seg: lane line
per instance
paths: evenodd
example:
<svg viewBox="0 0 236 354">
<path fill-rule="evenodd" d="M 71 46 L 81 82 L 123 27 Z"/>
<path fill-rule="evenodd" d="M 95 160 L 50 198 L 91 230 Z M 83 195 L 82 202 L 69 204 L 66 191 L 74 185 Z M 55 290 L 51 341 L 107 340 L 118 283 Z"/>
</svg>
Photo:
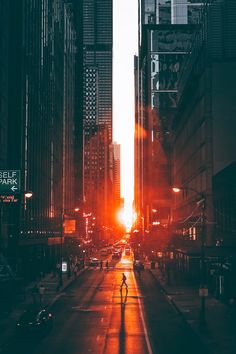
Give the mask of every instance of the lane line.
<svg viewBox="0 0 236 354">
<path fill-rule="evenodd" d="M 142 303 L 140 299 L 140 296 L 136 281 L 133 271 L 132 274 L 134 281 L 135 287 L 138 297 L 138 301 L 140 313 L 141 318 L 142 322 L 143 329 L 144 331 L 145 339 L 148 351 L 149 354 L 153 354 L 153 353 L 150 341 L 148 334 L 147 327 L 144 318 L 143 311 L 143 307 Z"/>
</svg>

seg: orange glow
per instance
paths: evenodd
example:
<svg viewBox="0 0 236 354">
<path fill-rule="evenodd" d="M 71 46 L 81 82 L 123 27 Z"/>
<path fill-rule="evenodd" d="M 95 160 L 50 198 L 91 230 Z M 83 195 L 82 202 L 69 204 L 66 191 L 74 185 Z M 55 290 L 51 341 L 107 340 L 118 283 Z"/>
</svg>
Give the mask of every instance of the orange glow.
<svg viewBox="0 0 236 354">
<path fill-rule="evenodd" d="M 147 133 L 145 129 L 141 126 L 137 124 L 135 124 L 135 137 L 139 139 L 143 139 L 147 137 Z"/>
<path fill-rule="evenodd" d="M 136 219 L 136 214 L 133 210 L 132 206 L 128 203 L 125 203 L 124 208 L 120 211 L 119 216 L 119 220 L 120 220 L 122 224 L 124 224 L 126 228 L 126 232 L 128 232 L 131 230 L 132 226 Z"/>
<path fill-rule="evenodd" d="M 71 234 L 75 232 L 76 226 L 76 220 L 70 219 L 66 219 L 65 221 L 64 219 L 64 223 L 63 225 L 64 229 L 64 233 L 67 234 Z"/>
</svg>

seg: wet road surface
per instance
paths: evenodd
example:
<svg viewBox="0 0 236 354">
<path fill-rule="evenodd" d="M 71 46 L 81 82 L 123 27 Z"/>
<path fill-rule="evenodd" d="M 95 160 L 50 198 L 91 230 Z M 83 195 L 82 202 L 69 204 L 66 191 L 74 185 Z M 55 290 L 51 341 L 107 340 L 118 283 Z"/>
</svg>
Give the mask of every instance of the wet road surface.
<svg viewBox="0 0 236 354">
<path fill-rule="evenodd" d="M 62 293 L 51 309 L 54 316 L 54 325 L 52 331 L 40 338 L 35 338 L 30 335 L 24 338 L 13 338 L 9 344 L 0 354 L 79 354 L 77 353 L 112 354 L 205 354 L 201 344 L 169 303 L 149 271 L 144 271 L 140 279 L 134 275 L 131 256 L 123 256 L 118 263 L 113 262 L 114 267 L 110 267 L 109 271 L 92 268 L 85 271 L 67 290 Z M 128 290 L 124 287 L 120 291 L 120 286 L 123 272 L 127 277 Z"/>
</svg>

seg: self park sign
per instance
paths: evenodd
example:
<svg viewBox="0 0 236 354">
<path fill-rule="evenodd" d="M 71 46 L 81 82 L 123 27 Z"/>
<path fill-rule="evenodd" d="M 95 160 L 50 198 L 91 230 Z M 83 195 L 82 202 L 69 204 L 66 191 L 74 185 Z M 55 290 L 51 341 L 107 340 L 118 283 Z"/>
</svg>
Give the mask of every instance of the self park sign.
<svg viewBox="0 0 236 354">
<path fill-rule="evenodd" d="M 20 170 L 0 170 L 0 193 L 6 195 L 19 194 L 21 189 L 20 182 Z"/>
</svg>

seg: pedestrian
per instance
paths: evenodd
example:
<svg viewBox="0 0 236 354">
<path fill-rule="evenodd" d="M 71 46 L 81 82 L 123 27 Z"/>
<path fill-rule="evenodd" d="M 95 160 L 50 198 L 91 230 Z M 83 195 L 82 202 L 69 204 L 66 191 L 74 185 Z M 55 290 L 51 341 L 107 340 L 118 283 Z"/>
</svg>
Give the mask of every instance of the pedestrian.
<svg viewBox="0 0 236 354">
<path fill-rule="evenodd" d="M 85 266 L 85 261 L 86 260 L 82 259 L 82 268 L 86 267 Z"/>
<path fill-rule="evenodd" d="M 106 268 L 108 271 L 109 267 L 109 263 L 107 259 L 106 264 Z"/>
<path fill-rule="evenodd" d="M 81 264 L 78 260 L 76 264 L 77 270 L 78 271 L 80 271 L 81 267 Z"/>
<path fill-rule="evenodd" d="M 104 261 L 100 260 L 100 270 L 104 269 L 103 268 L 103 262 Z"/>
<path fill-rule="evenodd" d="M 37 297 L 39 293 L 39 288 L 38 290 L 37 284 L 35 284 L 31 291 L 33 300 L 33 302 L 34 306 L 37 302 Z"/>
<path fill-rule="evenodd" d="M 60 276 L 61 268 L 61 267 L 60 263 L 57 263 L 56 268 L 57 273 L 58 277 Z"/>
<path fill-rule="evenodd" d="M 137 273 L 139 278 L 141 278 L 141 268 L 139 263 L 137 266 Z"/>
<path fill-rule="evenodd" d="M 127 286 L 126 279 L 127 279 L 124 273 L 122 273 L 122 282 L 120 288 L 122 291 L 123 284 L 126 288 L 127 290 L 128 288 L 128 284 Z"/>
<path fill-rule="evenodd" d="M 44 292 L 45 294 L 45 288 L 42 283 L 41 285 L 40 283 L 39 290 L 40 304 L 42 304 L 43 300 Z"/>
<path fill-rule="evenodd" d="M 77 269 L 77 264 L 75 264 L 73 268 L 73 273 L 75 278 L 77 276 L 77 272 L 78 268 Z"/>
</svg>

